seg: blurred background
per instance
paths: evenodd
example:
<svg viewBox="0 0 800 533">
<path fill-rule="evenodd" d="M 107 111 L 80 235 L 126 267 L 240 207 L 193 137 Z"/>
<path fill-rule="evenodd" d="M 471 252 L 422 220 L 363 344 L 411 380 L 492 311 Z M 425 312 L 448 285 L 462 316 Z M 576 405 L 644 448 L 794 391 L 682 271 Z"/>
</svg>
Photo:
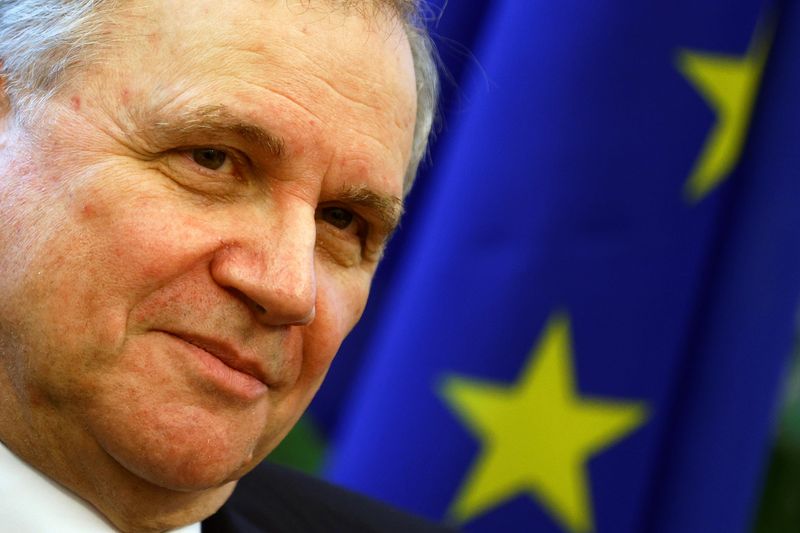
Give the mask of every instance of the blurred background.
<svg viewBox="0 0 800 533">
<path fill-rule="evenodd" d="M 800 337 L 797 333 L 800 276 L 800 8 L 797 1 L 714 0 L 476 0 L 446 3 L 430 1 L 429 25 L 442 60 L 442 116 L 430 155 L 406 204 L 408 213 L 379 270 L 363 320 L 343 346 L 324 385 L 305 417 L 272 457 L 419 514 L 474 532 L 632 533 L 637 532 L 800 532 Z"/>
</svg>

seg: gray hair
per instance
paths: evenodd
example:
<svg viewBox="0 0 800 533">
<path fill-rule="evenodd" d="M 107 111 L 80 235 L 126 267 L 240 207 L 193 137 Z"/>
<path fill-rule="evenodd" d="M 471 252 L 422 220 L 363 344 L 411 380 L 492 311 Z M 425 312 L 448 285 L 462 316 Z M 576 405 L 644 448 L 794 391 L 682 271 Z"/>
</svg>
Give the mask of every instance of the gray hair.
<svg viewBox="0 0 800 533">
<path fill-rule="evenodd" d="M 18 110 L 34 111 L 40 108 L 42 103 L 58 91 L 68 70 L 82 64 L 91 63 L 91 54 L 96 53 L 101 39 L 101 28 L 108 14 L 120 4 L 120 0 L 0 0 L 0 73 L 9 102 Z M 425 28 L 421 5 L 424 0 L 361 0 L 377 9 L 389 9 L 399 17 L 403 23 L 411 48 L 416 77 L 417 109 L 411 156 L 404 180 L 404 194 L 410 190 L 420 163 L 426 153 L 427 144 L 436 113 L 439 85 L 433 45 Z"/>
</svg>

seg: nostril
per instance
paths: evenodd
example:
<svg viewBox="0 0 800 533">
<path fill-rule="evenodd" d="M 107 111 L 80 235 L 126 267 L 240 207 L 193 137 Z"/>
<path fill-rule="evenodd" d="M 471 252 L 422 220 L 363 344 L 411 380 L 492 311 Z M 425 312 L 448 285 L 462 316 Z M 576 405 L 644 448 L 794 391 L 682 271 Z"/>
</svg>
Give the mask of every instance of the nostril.
<svg viewBox="0 0 800 533">
<path fill-rule="evenodd" d="M 249 308 L 253 311 L 260 315 L 264 315 L 267 312 L 266 308 L 261 305 L 255 301 L 246 294 L 238 289 L 232 288 L 227 288 L 228 292 L 241 301 Z"/>
</svg>

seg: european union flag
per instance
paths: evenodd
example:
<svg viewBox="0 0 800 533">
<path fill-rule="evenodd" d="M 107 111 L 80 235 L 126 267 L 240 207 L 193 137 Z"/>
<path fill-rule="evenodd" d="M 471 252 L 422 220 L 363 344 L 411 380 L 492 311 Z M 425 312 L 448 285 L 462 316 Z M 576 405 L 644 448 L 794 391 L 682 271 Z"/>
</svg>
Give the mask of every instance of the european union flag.
<svg viewBox="0 0 800 533">
<path fill-rule="evenodd" d="M 491 3 L 474 50 L 481 64 L 464 83 L 465 111 L 450 119 L 450 134 L 440 147 L 436 178 L 418 215 L 400 268 L 369 346 L 371 358 L 350 405 L 329 469 L 332 479 L 436 519 L 446 519 L 470 531 L 615 532 L 731 532 L 746 529 L 759 477 L 778 380 L 790 349 L 800 286 L 800 154 L 796 144 L 800 138 L 800 7 L 796 1 L 779 5 L 753 0 L 678 0 L 659 2 L 506 0 Z"/>
</svg>

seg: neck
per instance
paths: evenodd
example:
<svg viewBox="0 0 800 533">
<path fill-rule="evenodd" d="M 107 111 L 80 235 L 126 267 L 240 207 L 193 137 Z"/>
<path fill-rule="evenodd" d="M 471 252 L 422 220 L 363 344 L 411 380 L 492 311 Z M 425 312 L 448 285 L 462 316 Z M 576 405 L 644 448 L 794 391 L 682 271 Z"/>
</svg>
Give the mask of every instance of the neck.
<svg viewBox="0 0 800 533">
<path fill-rule="evenodd" d="M 6 372 L 0 366 L 0 441 L 19 458 L 87 502 L 122 532 L 164 531 L 200 521 L 215 512 L 228 498 L 235 487 L 235 482 L 229 482 L 217 487 L 193 491 L 181 491 L 155 485 L 124 468 L 77 425 L 52 431 L 54 423 L 64 427 L 49 416 L 47 402 L 31 402 L 31 397 L 21 401 L 18 392 L 12 385 Z"/>
</svg>

